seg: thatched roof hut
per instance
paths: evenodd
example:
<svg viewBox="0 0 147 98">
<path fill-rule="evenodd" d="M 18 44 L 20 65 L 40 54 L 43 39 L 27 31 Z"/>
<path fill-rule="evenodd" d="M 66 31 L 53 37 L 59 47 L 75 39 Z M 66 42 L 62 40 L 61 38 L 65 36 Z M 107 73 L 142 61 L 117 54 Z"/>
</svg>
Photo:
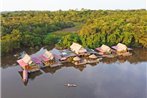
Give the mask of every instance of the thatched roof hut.
<svg viewBox="0 0 147 98">
<path fill-rule="evenodd" d="M 106 52 L 110 52 L 111 50 L 112 49 L 108 46 L 103 44 L 101 47 L 100 47 L 102 51 Z"/>
<path fill-rule="evenodd" d="M 77 54 L 87 52 L 87 50 L 83 48 L 80 44 L 76 43 L 73 43 L 70 47 L 71 50 Z"/>
<path fill-rule="evenodd" d="M 127 46 L 121 43 L 118 43 L 116 47 L 118 48 L 115 50 L 120 51 L 127 51 Z"/>
<path fill-rule="evenodd" d="M 49 51 L 46 49 L 42 48 L 34 54 L 31 55 L 32 60 L 33 59 L 37 59 L 37 61 L 41 61 L 42 59 L 43 58 L 39 58 L 43 56 L 44 57 L 48 59 L 48 60 L 52 60 L 54 57 L 54 55 Z"/>
<path fill-rule="evenodd" d="M 25 63 L 30 64 L 34 61 L 31 60 L 31 57 L 27 54 L 26 53 L 22 59 Z"/>
<path fill-rule="evenodd" d="M 97 57 L 97 56 L 93 54 L 89 56 L 89 58 L 94 59 L 98 58 Z"/>
<path fill-rule="evenodd" d="M 80 58 L 76 56 L 76 57 L 73 58 L 74 61 L 80 61 L 81 59 Z"/>
<path fill-rule="evenodd" d="M 46 49 L 45 48 L 45 52 L 46 53 L 42 54 L 50 60 L 53 60 L 54 59 L 54 55 Z"/>
<path fill-rule="evenodd" d="M 82 48 L 77 52 L 79 53 L 83 53 L 87 52 L 87 50 L 83 48 Z"/>
<path fill-rule="evenodd" d="M 101 47 L 96 48 L 96 50 L 101 51 L 99 52 L 110 53 L 111 52 L 111 48 L 108 46 L 103 44 Z"/>
</svg>

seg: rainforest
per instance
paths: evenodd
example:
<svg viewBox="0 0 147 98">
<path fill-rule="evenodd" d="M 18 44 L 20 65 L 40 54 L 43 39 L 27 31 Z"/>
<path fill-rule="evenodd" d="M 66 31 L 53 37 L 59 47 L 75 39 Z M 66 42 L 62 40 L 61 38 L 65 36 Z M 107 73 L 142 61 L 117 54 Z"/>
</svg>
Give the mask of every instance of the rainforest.
<svg viewBox="0 0 147 98">
<path fill-rule="evenodd" d="M 115 45 L 119 42 L 131 47 L 138 47 L 147 48 L 147 11 L 143 9 L 137 10 L 93 10 L 81 9 L 80 11 L 76 10 L 72 10 L 64 11 L 60 10 L 56 11 L 22 11 L 6 12 L 2 12 L 1 15 L 1 51 L 2 55 L 5 55 L 14 51 L 16 51 L 22 48 L 38 48 L 44 46 L 54 46 L 58 48 L 63 48 L 61 49 L 68 48 L 73 43 L 71 42 L 76 42 L 84 46 L 85 47 L 91 48 L 95 48 L 100 46 L 103 44 L 107 44 L 108 46 Z M 72 30 L 68 30 L 66 29 L 71 29 L 69 28 L 73 28 Z"/>
</svg>

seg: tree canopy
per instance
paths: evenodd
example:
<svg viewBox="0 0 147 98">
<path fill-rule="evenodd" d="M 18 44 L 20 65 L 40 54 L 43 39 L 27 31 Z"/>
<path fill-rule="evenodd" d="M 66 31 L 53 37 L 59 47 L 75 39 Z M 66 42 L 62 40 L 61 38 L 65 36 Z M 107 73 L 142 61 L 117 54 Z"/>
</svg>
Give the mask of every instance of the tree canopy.
<svg viewBox="0 0 147 98">
<path fill-rule="evenodd" d="M 6 12 L 2 12 L 1 15 L 1 32 L 2 54 L 11 52 L 14 50 L 19 49 L 23 47 L 32 47 L 53 44 L 51 43 L 56 44 L 61 47 L 67 48 L 73 42 L 78 42 L 84 46 L 87 47 L 94 48 L 99 46 L 103 44 L 111 45 L 115 45 L 119 42 L 123 43 L 129 46 L 137 47 L 139 46 L 143 47 L 147 47 L 147 11 L 142 9 L 143 10 L 125 10 L 127 11 L 119 10 L 114 10 L 116 11 L 108 10 L 84 10 L 78 11 L 74 10 L 64 11 L 58 10 L 60 11 L 26 11 Z M 74 33 L 68 32 L 64 32 L 64 34 L 54 34 L 53 32 L 55 31 L 65 29 L 63 28 L 78 27 L 76 26 L 81 27 L 79 31 Z"/>
</svg>

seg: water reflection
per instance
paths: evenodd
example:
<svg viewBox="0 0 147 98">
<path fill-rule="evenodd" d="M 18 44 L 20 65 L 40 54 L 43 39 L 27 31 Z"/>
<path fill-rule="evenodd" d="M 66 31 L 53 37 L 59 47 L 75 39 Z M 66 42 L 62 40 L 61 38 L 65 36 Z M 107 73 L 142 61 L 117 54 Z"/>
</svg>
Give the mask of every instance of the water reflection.
<svg viewBox="0 0 147 98">
<path fill-rule="evenodd" d="M 61 66 L 58 66 L 53 68 L 47 67 L 42 68 L 38 71 L 30 73 L 29 74 L 28 81 L 24 82 L 22 81 L 26 87 L 30 80 L 31 81 L 32 81 L 37 77 L 43 74 L 49 73 L 53 75 L 54 74 L 61 69 L 66 67 L 69 68 L 71 67 L 76 69 L 77 70 L 81 71 L 81 72 L 85 69 L 87 65 L 85 65 L 75 66 L 74 64 L 70 63 L 65 63 Z M 22 73 L 23 75 L 22 71 L 18 71 L 18 72 L 20 75 L 22 79 Z M 93 67 L 97 65 L 98 64 L 92 64 L 89 66 L 93 66 Z"/>
<path fill-rule="evenodd" d="M 133 54 L 132 56 L 123 58 L 121 57 L 107 59 L 103 59 L 100 63 L 96 64 L 84 65 L 80 66 L 76 66 L 70 63 L 64 63 L 63 66 L 52 68 L 46 67 L 48 68 L 43 68 L 39 71 L 34 73 L 29 74 L 29 82 L 24 85 L 22 81 L 21 75 L 20 68 L 17 64 L 14 64 L 17 58 L 12 57 L 8 57 L 2 58 L 2 64 L 1 68 L 2 72 L 2 98 L 60 98 L 70 98 L 68 97 L 75 98 L 145 98 L 147 97 L 146 92 L 146 82 L 147 76 L 146 78 L 147 58 L 147 53 L 146 49 L 138 50 L 139 49 L 134 49 Z M 74 83 L 78 85 L 77 87 L 73 88 L 67 88 L 63 85 L 66 83 Z M 17 73 L 19 72 L 20 74 Z"/>
<path fill-rule="evenodd" d="M 131 64 L 131 63 L 127 61 L 123 63 L 117 61 L 114 63 L 108 64 L 101 62 L 96 65 L 91 66 L 91 65 L 82 66 L 82 70 L 80 70 L 81 68 L 77 66 L 74 66 L 69 63 L 67 65 L 65 62 L 64 66 L 55 68 L 49 68 L 43 69 L 38 73 L 30 74 L 29 81 L 27 85 L 28 86 L 23 86 L 20 78 L 17 71 L 19 68 L 18 66 L 6 68 L 7 69 L 2 69 L 2 98 L 42 98 L 40 97 L 47 98 L 60 98 L 58 97 L 65 98 L 70 98 L 68 97 L 75 98 L 146 98 L 146 67 L 147 62 L 142 62 L 135 64 Z M 68 88 L 63 85 L 66 83 L 74 83 L 78 85 L 76 88 Z"/>
<path fill-rule="evenodd" d="M 29 73 L 28 77 L 28 81 L 24 81 L 26 82 L 21 81 L 23 82 L 25 86 L 27 86 L 28 83 L 30 79 L 33 80 L 38 76 L 41 76 L 39 75 L 43 74 L 40 70 L 32 73 Z M 23 75 L 23 71 L 18 71 L 19 75 L 20 73 L 21 78 L 23 78 L 22 73 Z"/>
<path fill-rule="evenodd" d="M 57 66 L 59 67 L 49 68 L 51 67 L 41 68 L 41 71 L 42 69 L 45 73 L 49 73 L 54 74 L 57 70 L 61 69 L 61 66 Z"/>
</svg>

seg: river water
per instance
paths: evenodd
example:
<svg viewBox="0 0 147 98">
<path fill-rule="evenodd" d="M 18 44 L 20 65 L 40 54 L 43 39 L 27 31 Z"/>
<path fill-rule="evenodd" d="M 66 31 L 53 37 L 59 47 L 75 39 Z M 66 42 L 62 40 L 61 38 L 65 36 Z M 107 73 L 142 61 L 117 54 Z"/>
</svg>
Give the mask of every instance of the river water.
<svg viewBox="0 0 147 98">
<path fill-rule="evenodd" d="M 145 49 L 134 49 L 133 51 L 133 55 L 129 57 L 125 58 L 123 58 L 103 59 L 100 63 L 96 64 L 82 66 L 76 67 L 69 63 L 65 63 L 63 66 L 55 68 L 47 68 L 35 73 L 30 74 L 29 80 L 27 84 L 24 84 L 20 75 L 19 72 L 21 69 L 16 63 L 16 58 L 10 55 L 8 56 L 2 57 L 2 66 L 0 67 L 1 71 L 1 89 L 2 87 L 1 94 L 2 98 L 147 98 L 147 50 Z M 73 83 L 77 85 L 77 87 L 67 87 L 63 85 L 67 83 Z"/>
</svg>

